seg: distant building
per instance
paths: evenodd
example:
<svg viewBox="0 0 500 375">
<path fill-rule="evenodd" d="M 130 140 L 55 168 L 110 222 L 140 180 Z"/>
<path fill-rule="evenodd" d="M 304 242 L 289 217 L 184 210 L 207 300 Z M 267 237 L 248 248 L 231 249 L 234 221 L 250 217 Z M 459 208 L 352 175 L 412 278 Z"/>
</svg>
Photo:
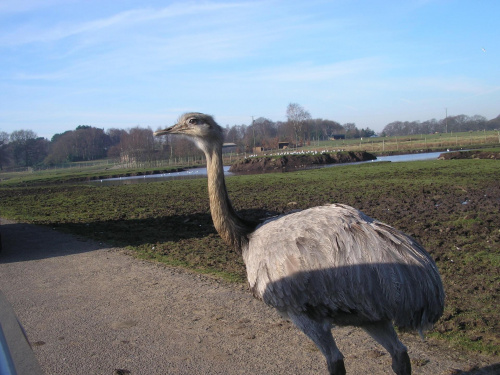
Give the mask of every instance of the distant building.
<svg viewBox="0 0 500 375">
<path fill-rule="evenodd" d="M 225 153 L 231 153 L 236 152 L 237 146 L 235 143 L 224 143 L 222 147 L 222 152 Z"/>
<path fill-rule="evenodd" d="M 278 142 L 278 148 L 281 149 L 287 149 L 289 146 L 289 142 Z"/>
<path fill-rule="evenodd" d="M 151 159 L 151 153 L 149 150 L 143 149 L 137 149 L 133 150 L 130 150 L 121 152 L 120 155 L 120 162 L 122 163 L 131 164 L 135 164 L 135 163 L 147 161 Z"/>
<path fill-rule="evenodd" d="M 330 135 L 329 140 L 339 140 L 344 139 L 346 138 L 345 134 L 335 134 L 331 136 Z"/>
</svg>

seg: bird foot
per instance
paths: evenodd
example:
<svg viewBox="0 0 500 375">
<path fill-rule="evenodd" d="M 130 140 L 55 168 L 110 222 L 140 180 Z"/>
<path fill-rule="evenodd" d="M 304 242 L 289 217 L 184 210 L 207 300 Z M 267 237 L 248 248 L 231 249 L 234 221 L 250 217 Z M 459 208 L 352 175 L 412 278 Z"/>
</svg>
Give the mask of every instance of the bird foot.
<svg viewBox="0 0 500 375">
<path fill-rule="evenodd" d="M 395 354 L 393 358 L 392 359 L 392 368 L 394 372 L 398 375 L 411 375 L 411 364 L 410 359 L 407 352 L 405 351 L 400 353 Z"/>
<path fill-rule="evenodd" d="M 336 361 L 335 361 L 328 364 L 328 367 L 330 375 L 345 375 L 346 373 L 346 371 L 343 359 L 341 359 Z"/>
</svg>

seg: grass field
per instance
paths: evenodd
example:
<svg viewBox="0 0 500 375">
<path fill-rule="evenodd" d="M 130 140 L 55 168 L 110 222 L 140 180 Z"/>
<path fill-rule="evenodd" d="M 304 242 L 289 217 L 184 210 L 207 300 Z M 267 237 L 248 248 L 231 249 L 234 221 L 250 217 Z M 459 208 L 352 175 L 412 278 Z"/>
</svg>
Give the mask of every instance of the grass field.
<svg viewBox="0 0 500 375">
<path fill-rule="evenodd" d="M 431 334 L 447 340 L 460 347 L 489 354 L 498 354 L 500 334 L 498 319 L 500 312 L 498 297 L 500 289 L 500 163 L 495 160 L 443 160 L 402 163 L 371 163 L 289 173 L 237 176 L 227 178 L 228 189 L 236 209 L 244 216 L 260 218 L 327 203 L 340 202 L 348 204 L 413 236 L 427 248 L 435 260 L 442 275 L 447 295 L 445 313 Z M 139 257 L 158 260 L 174 266 L 181 266 L 236 282 L 246 282 L 243 261 L 221 241 L 213 227 L 209 212 L 206 179 L 157 182 L 118 186 L 100 186 L 59 182 L 72 180 L 61 174 L 37 179 L 22 177 L 0 183 L 1 217 L 47 226 L 105 242 L 134 249 Z"/>
<path fill-rule="evenodd" d="M 438 150 L 468 148 L 498 147 L 500 143 L 500 131 L 476 131 L 474 132 L 442 133 L 434 134 L 422 134 L 406 136 L 388 137 L 374 137 L 358 139 L 352 139 L 329 141 L 310 142 L 304 149 L 342 149 L 348 151 L 363 151 L 372 152 L 378 154 L 384 154 L 397 153 L 422 150 Z"/>
</svg>

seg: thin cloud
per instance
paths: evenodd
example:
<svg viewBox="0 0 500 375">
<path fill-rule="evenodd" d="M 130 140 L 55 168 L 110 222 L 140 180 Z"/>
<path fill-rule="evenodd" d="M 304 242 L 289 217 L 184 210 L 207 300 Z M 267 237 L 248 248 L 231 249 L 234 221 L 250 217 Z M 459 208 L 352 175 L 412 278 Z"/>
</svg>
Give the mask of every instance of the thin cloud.
<svg viewBox="0 0 500 375">
<path fill-rule="evenodd" d="M 12 80 L 17 81 L 29 81 L 34 80 L 45 81 L 49 81 L 60 80 L 69 77 L 68 73 L 64 71 L 58 71 L 60 72 L 56 72 L 41 74 L 35 74 L 23 73 L 25 72 L 15 74 L 12 78 Z"/>
<path fill-rule="evenodd" d="M 292 82 L 310 82 L 330 80 L 337 78 L 345 78 L 349 76 L 379 69 L 381 66 L 381 61 L 377 58 L 365 58 L 343 61 L 335 63 L 322 65 L 302 63 L 289 66 L 280 66 L 273 69 L 273 71 L 261 74 L 259 78 L 262 80 L 270 80 Z"/>
<path fill-rule="evenodd" d="M 433 90 L 433 91 L 462 93 L 469 94 L 480 94 L 491 90 L 491 88 L 479 81 L 465 77 L 424 77 L 414 81 L 414 86 Z"/>
<path fill-rule="evenodd" d="M 482 80 L 477 78 L 464 76 L 457 76 L 453 75 L 449 76 L 412 75 L 410 71 L 407 75 L 396 77 L 370 78 L 363 81 L 362 84 L 366 89 L 381 92 L 403 92 L 407 95 L 420 95 L 424 92 L 434 93 L 434 95 L 466 94 L 475 95 L 480 95 L 484 93 L 488 93 L 497 91 L 498 85 L 493 86 L 486 83 Z"/>
<path fill-rule="evenodd" d="M 251 82 L 300 83 L 306 83 L 323 82 L 336 79 L 352 79 L 353 76 L 357 78 L 350 82 L 357 82 L 361 74 L 372 72 L 387 68 L 382 59 L 377 57 L 367 57 L 365 58 L 347 60 L 329 64 L 321 64 L 310 62 L 300 62 L 292 64 L 278 64 L 274 66 L 261 69 L 256 69 L 245 71 L 241 71 L 237 74 L 240 80 Z M 219 74 L 214 75 L 213 79 L 222 80 L 229 80 L 233 73 L 231 75 Z"/>
<path fill-rule="evenodd" d="M 249 6 L 252 4 L 243 2 L 241 3 L 205 3 L 201 4 L 193 3 L 182 4 L 176 3 L 160 9 L 150 8 L 142 8 L 123 11 L 108 17 L 80 23 L 76 24 L 62 23 L 52 27 L 46 28 L 41 27 L 37 28 L 31 25 L 22 25 L 16 30 L 0 38 L 0 45 L 19 45 L 31 43 L 39 43 L 52 42 L 73 36 L 97 32 L 115 27 L 124 28 L 154 20 L 158 20 L 214 12 L 230 9 L 238 9 Z"/>
</svg>

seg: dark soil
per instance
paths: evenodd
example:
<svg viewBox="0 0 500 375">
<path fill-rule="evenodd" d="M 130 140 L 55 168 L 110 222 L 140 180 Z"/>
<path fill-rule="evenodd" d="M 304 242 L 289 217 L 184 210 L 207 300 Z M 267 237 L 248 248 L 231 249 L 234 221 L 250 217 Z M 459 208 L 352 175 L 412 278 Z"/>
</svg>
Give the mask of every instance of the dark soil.
<svg viewBox="0 0 500 375">
<path fill-rule="evenodd" d="M 435 326 L 435 330 L 445 337 L 451 332 L 459 333 L 464 341 L 477 342 L 494 349 L 497 354 L 500 343 L 500 328 L 497 313 L 491 306 L 500 294 L 500 269 L 498 265 L 498 256 L 500 249 L 500 232 L 498 225 L 500 206 L 500 184 L 484 189 L 462 189 L 462 193 L 439 191 L 423 188 L 419 196 L 401 196 L 405 193 L 394 188 L 394 194 L 400 197 L 397 201 L 391 195 L 379 197 L 376 201 L 360 202 L 355 206 L 381 221 L 392 223 L 399 229 L 418 239 L 427 249 L 436 261 L 445 285 L 446 295 L 446 308 L 445 313 Z"/>
<path fill-rule="evenodd" d="M 230 168 L 230 172 L 258 172 L 281 171 L 288 171 L 307 168 L 312 165 L 334 164 L 341 163 L 348 163 L 373 160 L 377 158 L 374 155 L 364 151 L 348 152 L 326 153 L 315 155 L 286 155 L 279 157 L 272 157 L 268 156 L 247 158 L 236 162 Z"/>
<path fill-rule="evenodd" d="M 496 151 L 486 151 L 475 150 L 471 151 L 458 151 L 447 153 L 441 154 L 439 157 L 440 160 L 465 159 L 491 159 L 500 160 L 500 152 Z"/>
</svg>

